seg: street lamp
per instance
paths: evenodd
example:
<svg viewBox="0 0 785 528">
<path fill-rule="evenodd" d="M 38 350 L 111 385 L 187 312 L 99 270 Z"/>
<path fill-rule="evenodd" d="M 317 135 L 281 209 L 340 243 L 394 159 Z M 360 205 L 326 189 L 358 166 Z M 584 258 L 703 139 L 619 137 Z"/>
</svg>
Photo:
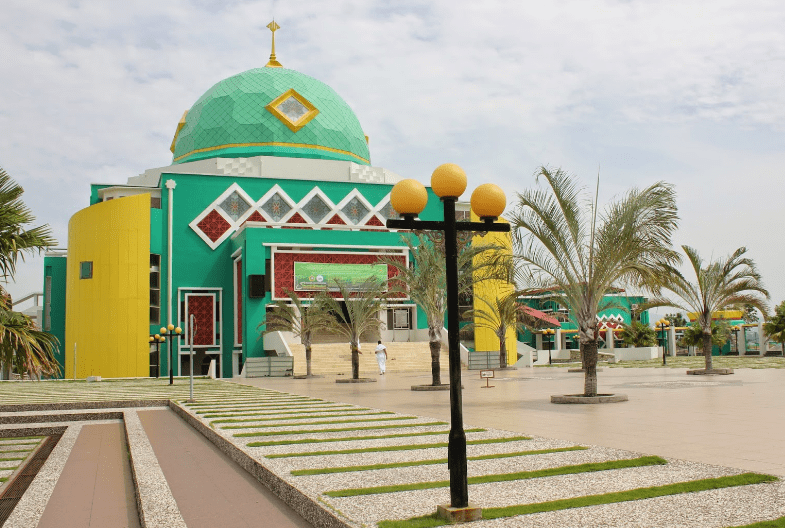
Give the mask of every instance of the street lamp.
<svg viewBox="0 0 785 528">
<path fill-rule="evenodd" d="M 155 355 L 156 359 L 155 372 L 155 377 L 159 379 L 160 373 L 160 343 L 166 340 L 159 333 L 154 335 L 150 335 L 149 342 L 155 344 Z M 150 365 L 151 369 L 151 378 L 152 376 L 152 365 Z"/>
<path fill-rule="evenodd" d="M 736 355 L 739 355 L 738 338 L 738 333 L 741 329 L 738 325 L 734 325 L 731 330 L 734 332 L 734 339 L 735 343 Z"/>
<path fill-rule="evenodd" d="M 440 515 L 449 519 L 467 521 L 481 519 L 481 509 L 469 506 L 466 447 L 466 436 L 463 428 L 459 331 L 457 248 L 457 232 L 510 232 L 510 224 L 493 222 L 505 211 L 506 198 L 502 189 L 491 183 L 481 185 L 472 193 L 471 208 L 483 222 L 457 222 L 455 216 L 455 205 L 458 198 L 466 190 L 467 180 L 465 172 L 457 165 L 448 163 L 438 166 L 431 176 L 431 188 L 443 203 L 443 221 L 429 221 L 415 220 L 427 204 L 428 196 L 425 188 L 419 181 L 408 179 L 398 182 L 391 191 L 390 201 L 395 211 L 404 218 L 387 220 L 386 227 L 394 229 L 440 231 L 444 233 L 445 263 L 447 298 L 447 321 L 449 357 L 451 424 L 448 446 L 448 465 L 450 473 L 450 487 L 451 503 L 449 508 L 439 506 L 438 510 Z"/>
<path fill-rule="evenodd" d="M 551 336 L 555 334 L 555 330 L 550 328 L 546 328 L 548 329 L 543 330 L 543 337 L 545 337 L 548 346 L 547 349 L 548 349 L 549 365 L 553 364 L 552 363 L 551 348 Z"/>
<path fill-rule="evenodd" d="M 663 365 L 667 364 L 666 360 L 667 352 L 667 336 L 664 331 L 669 327 L 670 323 L 667 319 L 662 318 L 654 324 L 661 326 L 660 327 L 663 338 Z"/>
<path fill-rule="evenodd" d="M 169 370 L 170 385 L 173 385 L 173 348 L 174 350 L 173 341 L 174 337 L 183 338 L 182 330 L 179 326 L 177 327 L 170 323 L 167 327 L 161 327 L 160 330 L 161 337 L 169 339 L 169 351 L 170 353 Z"/>
</svg>

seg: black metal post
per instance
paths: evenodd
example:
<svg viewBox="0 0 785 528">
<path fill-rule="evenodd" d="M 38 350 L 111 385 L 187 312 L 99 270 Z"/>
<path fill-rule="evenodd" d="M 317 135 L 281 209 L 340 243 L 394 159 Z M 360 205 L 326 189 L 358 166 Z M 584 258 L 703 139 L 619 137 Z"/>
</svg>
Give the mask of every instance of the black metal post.
<svg viewBox="0 0 785 528">
<path fill-rule="evenodd" d="M 451 426 L 448 442 L 448 466 L 450 474 L 451 507 L 462 508 L 468 506 L 468 487 L 466 445 L 466 437 L 463 427 L 459 332 L 458 300 L 457 237 L 455 213 L 455 198 L 442 198 L 444 209 L 444 218 L 447 300 L 448 309 L 447 313 L 449 360 Z"/>
<path fill-rule="evenodd" d="M 667 336 L 665 332 L 665 327 L 664 322 L 662 325 L 661 323 L 661 327 L 663 338 L 663 366 L 667 365 L 666 359 L 667 353 Z"/>
<path fill-rule="evenodd" d="M 169 384 L 173 386 L 173 371 L 174 353 L 173 339 L 176 337 L 183 338 L 185 334 L 175 332 L 175 330 L 171 330 L 161 334 L 164 337 L 168 339 L 169 353 L 170 356 L 169 361 Z"/>
<path fill-rule="evenodd" d="M 546 340 L 548 345 L 549 365 L 552 365 L 551 345 L 550 333 L 549 331 L 546 335 Z"/>
<path fill-rule="evenodd" d="M 464 508 L 468 506 L 468 488 L 466 438 L 463 427 L 458 302 L 457 231 L 486 232 L 510 232 L 510 224 L 494 223 L 492 219 L 481 222 L 455 222 L 455 204 L 458 198 L 442 198 L 444 206 L 444 221 L 424 221 L 404 216 L 403 220 L 387 220 L 386 227 L 394 229 L 444 231 L 446 284 L 447 292 L 447 321 L 449 356 L 451 427 L 448 439 L 448 464 L 450 476 L 451 507 L 456 508 Z"/>
</svg>

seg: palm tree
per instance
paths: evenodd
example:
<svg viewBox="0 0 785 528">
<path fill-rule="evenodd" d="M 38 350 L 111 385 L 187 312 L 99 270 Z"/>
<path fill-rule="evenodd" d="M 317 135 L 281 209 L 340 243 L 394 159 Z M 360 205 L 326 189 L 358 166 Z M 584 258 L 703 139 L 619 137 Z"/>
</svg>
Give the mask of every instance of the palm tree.
<svg viewBox="0 0 785 528">
<path fill-rule="evenodd" d="M 531 189 L 518 194 L 518 205 L 511 219 L 514 228 L 515 256 L 523 271 L 531 274 L 536 284 L 553 291 L 553 299 L 570 310 L 571 316 L 578 327 L 585 372 L 584 397 L 597 396 L 596 364 L 599 334 L 597 313 L 608 306 L 603 297 L 614 288 L 626 283 L 641 288 L 654 283 L 662 264 L 678 261 L 678 255 L 671 249 L 670 236 L 677 226 L 678 217 L 673 186 L 660 181 L 642 190 L 633 188 L 622 197 L 608 204 L 602 214 L 598 210 L 596 195 L 594 201 L 587 200 L 573 177 L 562 171 L 541 167 L 536 174 L 537 180 L 544 179 L 547 187 Z"/>
<path fill-rule="evenodd" d="M 682 338 L 680 341 L 680 346 L 687 347 L 699 347 L 703 348 L 703 330 L 697 322 L 691 324 L 684 330 Z M 726 343 L 730 336 L 730 328 L 728 324 L 723 322 L 719 323 L 712 321 L 711 326 L 711 344 L 715 346 L 721 347 Z"/>
<path fill-rule="evenodd" d="M 632 321 L 630 325 L 625 325 L 619 335 L 620 338 L 628 345 L 635 347 L 647 347 L 654 346 L 657 342 L 656 334 L 655 330 L 639 321 Z"/>
<path fill-rule="evenodd" d="M 499 352 L 500 368 L 507 368 L 507 354 L 506 337 L 508 329 L 513 329 L 517 332 L 523 332 L 527 327 L 524 321 L 525 316 L 521 306 L 518 301 L 519 297 L 527 294 L 526 290 L 515 290 L 490 300 L 478 296 L 474 298 L 479 300 L 483 307 L 470 310 L 465 313 L 465 317 L 471 321 L 468 326 L 484 328 L 491 330 L 499 340 L 500 346 Z"/>
<path fill-rule="evenodd" d="M 388 258 L 381 259 L 384 263 L 396 269 L 398 273 L 394 281 L 401 289 L 406 291 L 410 297 L 425 313 L 428 329 L 432 371 L 432 385 L 436 386 L 441 385 L 440 371 L 440 358 L 445 315 L 447 302 L 445 259 L 443 244 L 439 243 L 438 237 L 418 232 L 415 240 L 406 236 L 401 237 L 407 246 L 413 261 L 412 267 L 398 259 Z M 475 246 L 469 245 L 467 239 L 460 239 L 459 243 L 458 258 L 459 280 L 459 296 L 471 290 L 473 282 L 473 272 L 478 268 L 474 264 L 474 257 L 489 249 L 491 245 Z"/>
<path fill-rule="evenodd" d="M 308 305 L 294 292 L 286 289 L 285 292 L 289 299 L 276 301 L 271 307 L 272 309 L 267 313 L 266 320 L 257 327 L 267 326 L 265 331 L 291 331 L 295 337 L 299 338 L 305 348 L 306 358 L 306 377 L 312 377 L 312 340 L 314 333 L 319 330 L 327 328 L 336 321 L 329 312 L 324 309 L 326 293 L 320 292 Z"/>
<path fill-rule="evenodd" d="M 775 313 L 768 321 L 764 323 L 763 328 L 767 335 L 772 339 L 780 343 L 782 347 L 783 356 L 785 356 L 785 300 L 775 308 Z"/>
<path fill-rule="evenodd" d="M 696 282 L 689 282 L 680 271 L 670 265 L 665 265 L 660 278 L 662 289 L 672 292 L 677 299 L 661 297 L 653 299 L 647 303 L 646 307 L 669 306 L 697 314 L 696 322 L 701 328 L 706 372 L 712 371 L 712 314 L 738 304 L 749 304 L 759 309 L 764 315 L 768 313 L 766 304 L 769 294 L 762 284 L 760 275 L 753 261 L 745 256 L 746 248 L 740 247 L 731 256 L 708 262 L 706 266 L 696 250 L 684 244 L 683 249 L 686 254 L 696 276 Z"/>
<path fill-rule="evenodd" d="M 47 224 L 29 229 L 24 229 L 25 225 L 34 222 L 35 218 L 30 210 L 21 199 L 24 190 L 0 167 L 0 277 L 5 278 L 14 277 L 17 259 L 20 255 L 24 261 L 24 253 L 39 253 L 45 249 L 56 245 L 56 241 L 51 235 L 51 230 Z"/>
<path fill-rule="evenodd" d="M 0 285 L 0 363 L 8 374 L 13 367 L 19 372 L 26 372 L 33 376 L 54 375 L 59 372 L 59 366 L 54 358 L 54 351 L 59 341 L 52 335 L 37 329 L 31 319 L 22 313 L 13 311 L 10 295 Z M 49 226 L 45 225 L 27 229 L 23 227 L 35 221 L 35 217 L 22 200 L 23 189 L 0 167 L 0 277 L 7 280 L 15 275 L 17 258 L 27 253 L 39 253 L 45 249 L 56 245 Z"/>
<path fill-rule="evenodd" d="M 18 373 L 27 373 L 31 376 L 39 378 L 43 375 L 54 376 L 60 372 L 60 368 L 54 357 L 54 352 L 59 342 L 57 338 L 49 333 L 38 330 L 32 320 L 25 314 L 11 310 L 11 296 L 3 293 L 0 297 L 0 360 L 6 379 L 10 377 L 11 371 L 15 369 Z"/>
<path fill-rule="evenodd" d="M 379 319 L 378 314 L 386 305 L 386 300 L 395 291 L 388 291 L 388 285 L 386 280 L 378 280 L 370 277 L 357 287 L 353 287 L 348 283 L 339 279 L 334 280 L 340 295 L 345 301 L 343 305 L 334 298 L 327 296 L 324 300 L 324 308 L 329 311 L 339 324 L 333 324 L 326 329 L 330 332 L 344 336 L 349 340 L 352 357 L 352 379 L 359 379 L 359 340 L 361 335 L 370 330 L 380 330 L 384 323 Z"/>
</svg>

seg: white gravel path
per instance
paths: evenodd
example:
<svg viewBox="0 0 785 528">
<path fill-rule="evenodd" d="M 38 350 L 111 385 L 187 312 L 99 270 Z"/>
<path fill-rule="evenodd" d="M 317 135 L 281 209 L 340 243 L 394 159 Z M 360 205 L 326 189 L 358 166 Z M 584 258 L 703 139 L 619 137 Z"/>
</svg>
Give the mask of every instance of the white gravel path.
<svg viewBox="0 0 785 528">
<path fill-rule="evenodd" d="M 434 513 L 437 504 L 449 504 L 449 488 L 338 498 L 327 497 L 322 493 L 331 490 L 450 479 L 445 463 L 420 466 L 306 476 L 292 476 L 291 470 L 381 464 L 447 458 L 447 447 L 268 459 L 265 455 L 443 443 L 447 441 L 448 425 L 365 429 L 370 426 L 422 424 L 437 421 L 429 418 L 338 424 L 313 424 L 318 421 L 347 419 L 345 412 L 357 417 L 383 410 L 353 407 L 338 409 L 339 403 L 324 402 L 327 407 L 280 408 L 277 415 L 274 409 L 233 413 L 238 417 L 289 418 L 298 415 L 321 415 L 303 419 L 242 423 L 255 427 L 244 429 L 222 429 L 222 423 L 213 423 L 214 431 L 235 444 L 289 483 L 338 512 L 351 525 L 373 527 L 379 520 L 401 519 Z M 472 523 L 473 527 L 655 527 L 714 528 L 742 525 L 785 515 L 785 482 L 779 482 L 709 491 Z M 469 486 L 470 502 L 484 508 L 501 507 L 605 493 L 739 474 L 740 470 L 670 459 L 666 465 L 648 466 Z M 468 462 L 469 476 L 499 474 L 640 457 L 640 453 L 594 446 L 584 450 L 520 456 Z M 529 439 L 467 446 L 467 456 L 574 447 L 576 443 L 533 436 Z M 519 433 L 496 430 L 466 433 L 467 441 L 524 436 Z M 248 447 L 249 442 L 296 441 L 304 439 L 336 441 L 256 447 Z M 274 431 L 280 432 L 308 430 L 307 434 L 248 437 L 233 437 L 238 433 Z M 355 427 L 352 431 L 330 432 L 326 429 Z M 368 440 L 348 440 L 358 436 L 377 436 Z M 425 436 L 407 436 L 425 431 L 438 433 Z M 220 414 L 231 414 L 232 405 L 224 401 L 227 410 Z M 408 435 L 400 438 L 383 438 L 393 434 Z M 197 414 L 203 422 L 214 421 Z M 338 417 L 322 417 L 328 414 L 343 414 Z M 377 418 L 411 415 L 393 414 Z M 465 423 L 465 430 L 474 427 Z"/>
</svg>

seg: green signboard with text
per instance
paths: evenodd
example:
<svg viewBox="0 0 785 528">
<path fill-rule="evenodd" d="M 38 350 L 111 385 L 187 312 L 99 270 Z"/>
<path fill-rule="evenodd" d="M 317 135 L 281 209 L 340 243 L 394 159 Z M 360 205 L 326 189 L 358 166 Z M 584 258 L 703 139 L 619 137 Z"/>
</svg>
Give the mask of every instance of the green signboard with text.
<svg viewBox="0 0 785 528">
<path fill-rule="evenodd" d="M 335 279 L 338 279 L 347 284 L 350 288 L 357 289 L 369 278 L 379 282 L 386 281 L 388 277 L 387 265 L 379 264 L 342 264 L 324 263 L 294 262 L 294 290 L 299 291 L 338 291 Z"/>
</svg>

